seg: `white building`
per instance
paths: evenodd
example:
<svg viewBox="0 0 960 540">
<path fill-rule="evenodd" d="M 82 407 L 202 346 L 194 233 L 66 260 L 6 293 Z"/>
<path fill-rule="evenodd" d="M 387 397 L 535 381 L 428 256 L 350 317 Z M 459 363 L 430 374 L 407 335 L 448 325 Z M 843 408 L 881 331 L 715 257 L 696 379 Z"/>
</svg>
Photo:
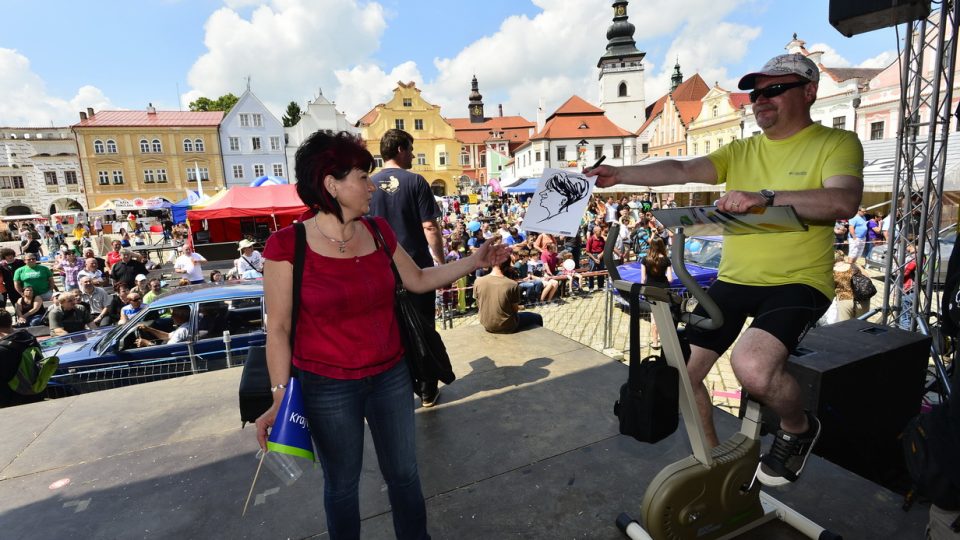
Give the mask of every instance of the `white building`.
<svg viewBox="0 0 960 540">
<path fill-rule="evenodd" d="M 348 121 L 344 114 L 336 109 L 335 104 L 326 99 L 321 92 L 315 100 L 308 104 L 297 124 L 291 127 L 284 128 L 286 139 L 285 151 L 290 170 L 289 177 L 292 181 L 296 181 L 295 166 L 295 154 L 301 143 L 312 134 L 320 130 L 326 130 L 334 132 L 345 131 L 360 135 L 360 130 Z M 378 154 L 380 149 L 370 149 L 372 154 Z"/>
<path fill-rule="evenodd" d="M 82 188 L 81 171 L 75 138 L 69 127 L 31 128 L 16 128 L 0 127 L 0 215 L 49 214 L 66 211 L 82 211 L 88 208 L 86 198 Z"/>
<path fill-rule="evenodd" d="M 228 188 L 234 186 L 248 186 L 257 179 L 264 176 L 271 176 L 285 179 L 289 176 L 286 158 L 283 125 L 250 90 L 249 85 L 237 102 L 224 117 L 220 127 L 220 146 L 222 154 L 224 176 Z"/>
<path fill-rule="evenodd" d="M 631 132 L 636 132 L 645 121 L 644 67 L 642 60 L 646 54 L 637 50 L 633 36 L 636 27 L 627 20 L 627 1 L 613 1 L 614 19 L 606 34 L 608 41 L 605 52 L 598 61 L 599 75 L 600 107 L 615 124 Z"/>
</svg>

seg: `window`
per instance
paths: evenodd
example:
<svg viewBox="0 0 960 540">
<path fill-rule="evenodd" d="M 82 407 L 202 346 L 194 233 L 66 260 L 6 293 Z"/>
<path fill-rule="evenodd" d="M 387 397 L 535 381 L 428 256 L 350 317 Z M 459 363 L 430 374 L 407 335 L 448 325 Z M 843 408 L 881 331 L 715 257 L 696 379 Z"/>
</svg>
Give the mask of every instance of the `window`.
<svg viewBox="0 0 960 540">
<path fill-rule="evenodd" d="M 613 158 L 621 158 L 622 150 L 622 145 L 620 144 L 613 144 Z"/>
<path fill-rule="evenodd" d="M 113 180 L 113 184 L 118 185 L 122 185 L 124 182 L 123 170 L 114 170 L 112 172 Z"/>
<path fill-rule="evenodd" d="M 196 152 L 203 152 L 205 151 L 204 147 L 204 143 L 203 140 L 198 138 L 194 141 L 195 149 Z"/>
<path fill-rule="evenodd" d="M 265 168 L 263 164 L 254 164 L 253 167 L 254 178 L 259 178 L 263 176 L 264 176 L 264 172 Z"/>
<path fill-rule="evenodd" d="M 649 148 L 649 144 L 647 143 L 642 143 L 641 146 L 641 152 L 644 153 L 648 153 Z"/>
<path fill-rule="evenodd" d="M 9 176 L 0 176 L 0 189 L 11 189 L 12 187 Z"/>
<path fill-rule="evenodd" d="M 603 154 L 603 145 L 595 145 L 594 148 L 594 159 L 599 159 Z"/>
<path fill-rule="evenodd" d="M 99 171 L 98 174 L 98 184 L 101 185 L 109 185 L 109 173 L 106 171 Z"/>
<path fill-rule="evenodd" d="M 666 151 L 665 153 L 665 157 L 666 155 L 667 157 L 671 155 L 669 151 Z"/>
<path fill-rule="evenodd" d="M 166 169 L 157 169 L 156 174 L 158 184 L 159 183 L 167 183 L 168 180 L 167 175 Z"/>
<path fill-rule="evenodd" d="M 142 153 L 148 153 L 150 152 L 150 148 L 149 143 L 146 139 L 142 139 L 139 141 L 140 151 Z"/>
<path fill-rule="evenodd" d="M 58 183 L 57 176 L 55 171 L 48 171 L 44 172 L 44 176 L 45 184 L 49 186 L 56 186 Z"/>
<path fill-rule="evenodd" d="M 103 141 L 99 140 L 95 140 L 94 143 L 94 153 L 99 154 L 103 154 L 104 152 L 104 146 Z"/>
<path fill-rule="evenodd" d="M 395 128 L 400 130 L 404 130 L 404 120 L 402 119 L 396 119 L 395 122 Z"/>
<path fill-rule="evenodd" d="M 193 182 L 197 181 L 197 174 L 196 176 L 197 168 L 193 167 L 187 169 L 187 180 Z M 204 181 L 209 181 L 209 172 L 207 167 L 199 168 L 201 180 Z"/>
<path fill-rule="evenodd" d="M 24 182 L 22 176 L 10 176 L 11 182 L 14 189 L 24 189 Z"/>
<path fill-rule="evenodd" d="M 383 166 L 383 161 L 382 156 L 378 155 L 375 155 L 374 158 L 375 164 L 375 168 L 382 168 Z"/>
<path fill-rule="evenodd" d="M 422 119 L 415 119 L 414 122 L 414 129 L 417 130 L 423 130 L 424 128 L 424 124 Z"/>
<path fill-rule="evenodd" d="M 724 143 L 724 139 L 722 138 L 718 138 L 717 142 L 718 144 L 718 148 L 722 147 Z"/>
<path fill-rule="evenodd" d="M 263 331 L 263 320 L 261 302 L 261 298 L 244 298 L 246 299 L 223 300 L 201 303 L 198 310 L 198 315 L 196 323 L 197 331 L 196 337 L 198 341 L 207 339 L 216 340 L 222 340 L 225 331 L 229 331 L 231 336 L 240 336 Z"/>
<path fill-rule="evenodd" d="M 107 153 L 111 153 L 113 154 L 117 153 L 117 145 L 115 141 L 111 139 L 106 141 L 106 147 Z"/>
<path fill-rule="evenodd" d="M 273 175 L 277 177 L 284 177 L 284 169 L 283 164 L 279 163 L 274 163 L 272 168 L 273 170 Z"/>
<path fill-rule="evenodd" d="M 229 149 L 232 151 L 240 151 L 240 141 L 239 137 L 229 137 Z"/>
<path fill-rule="evenodd" d="M 624 81 L 619 84 L 618 91 L 618 97 L 626 97 L 628 94 L 627 90 L 627 85 Z"/>
<path fill-rule="evenodd" d="M 693 155 L 697 155 L 698 153 L 698 143 L 693 143 L 693 147 L 692 145 L 693 151 Z"/>
<path fill-rule="evenodd" d="M 270 143 L 271 151 L 280 151 L 281 149 L 280 137 L 278 136 L 274 136 L 270 137 Z"/>
<path fill-rule="evenodd" d="M 479 157 L 479 167 L 484 168 L 486 167 L 486 155 L 485 153 L 481 153 Z"/>
<path fill-rule="evenodd" d="M 146 183 L 150 184 L 155 183 L 155 177 L 154 170 L 150 169 L 145 169 L 144 172 L 144 183 Z"/>
<path fill-rule="evenodd" d="M 712 108 L 712 117 L 715 118 L 718 116 L 718 106 L 716 105 L 715 104 Z"/>
<path fill-rule="evenodd" d="M 471 162 L 470 156 L 468 153 L 464 152 L 460 154 L 460 165 L 463 166 L 469 166 Z"/>
<path fill-rule="evenodd" d="M 884 132 L 884 121 L 874 122 L 870 124 L 870 140 L 879 140 L 883 138 Z"/>
<path fill-rule="evenodd" d="M 565 153 L 566 149 L 565 146 L 559 146 L 556 148 L 557 152 L 557 160 L 560 161 L 565 161 L 566 157 L 565 158 Z"/>
<path fill-rule="evenodd" d="M 845 129 L 845 123 L 846 117 L 842 116 L 838 117 L 834 117 L 833 120 L 833 128 L 836 129 Z"/>
<path fill-rule="evenodd" d="M 710 153 L 711 149 L 710 141 L 704 141 L 704 152 L 708 154 Z"/>
<path fill-rule="evenodd" d="M 254 114 L 252 115 L 253 125 L 255 127 L 262 127 L 263 125 L 262 119 L 262 115 L 260 114 Z"/>
<path fill-rule="evenodd" d="M 241 179 L 244 177 L 243 174 L 243 167 L 242 165 L 234 164 L 236 165 L 232 165 L 232 170 L 233 178 L 236 179 Z"/>
<path fill-rule="evenodd" d="M 683 150 L 682 148 L 678 148 L 677 153 L 678 156 L 682 156 L 683 154 Z"/>
<path fill-rule="evenodd" d="M 412 107 L 412 98 L 403 98 L 402 101 L 402 105 L 405 107 Z"/>
<path fill-rule="evenodd" d="M 184 139 L 183 142 L 183 148 L 184 152 L 193 152 L 193 141 L 189 139 Z"/>
<path fill-rule="evenodd" d="M 191 334 L 189 330 L 192 308 L 188 305 L 172 306 L 172 310 L 181 313 L 188 322 L 185 326 L 186 331 L 178 331 L 171 319 L 171 308 L 167 307 L 147 310 L 140 319 L 140 323 L 170 331 L 170 340 L 158 340 L 143 348 L 137 349 L 142 351 L 146 348 L 166 347 L 170 345 L 184 353 L 187 351 L 186 342 L 191 341 Z M 121 345 L 119 350 L 131 350 L 134 346 L 133 334 L 137 331 L 135 326 L 127 331 L 116 341 Z M 168 354 L 172 354 L 173 350 L 169 347 L 165 350 Z M 221 332 L 220 339 L 224 339 Z M 164 354 L 157 351 L 158 355 Z"/>
<path fill-rule="evenodd" d="M 64 180 L 66 185 L 77 185 L 78 181 L 77 180 L 77 176 L 76 171 L 70 170 L 66 170 L 68 171 L 64 171 Z"/>
<path fill-rule="evenodd" d="M 250 125 L 250 115 L 248 114 L 241 113 L 240 115 L 239 113 L 240 126 L 243 127 L 249 127 Z"/>
<path fill-rule="evenodd" d="M 440 152 L 438 156 L 438 164 L 441 166 L 446 166 L 447 164 L 447 156 L 448 156 L 447 152 Z"/>
<path fill-rule="evenodd" d="M 756 130 L 752 132 L 753 137 L 754 136 L 762 134 L 760 130 Z"/>
<path fill-rule="evenodd" d="M 162 151 L 162 147 L 161 143 L 159 139 L 153 139 L 152 142 L 152 151 L 155 153 L 161 153 Z"/>
<path fill-rule="evenodd" d="M 542 161 L 542 157 L 541 150 L 540 152 L 539 150 L 535 152 L 535 160 L 536 162 L 540 162 Z"/>
<path fill-rule="evenodd" d="M 252 137 L 251 140 L 252 146 L 253 151 L 257 151 L 261 150 L 261 138 L 259 137 Z"/>
<path fill-rule="evenodd" d="M 426 165 L 427 163 L 426 159 L 425 154 L 421 153 L 417 153 L 417 165 Z"/>
</svg>

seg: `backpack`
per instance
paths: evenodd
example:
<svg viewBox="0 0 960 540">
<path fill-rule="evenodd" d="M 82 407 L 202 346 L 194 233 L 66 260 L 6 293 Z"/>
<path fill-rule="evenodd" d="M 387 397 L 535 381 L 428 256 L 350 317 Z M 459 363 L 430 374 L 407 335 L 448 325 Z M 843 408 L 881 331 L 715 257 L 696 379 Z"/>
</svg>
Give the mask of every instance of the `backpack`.
<svg viewBox="0 0 960 540">
<path fill-rule="evenodd" d="M 850 283 L 853 294 L 854 300 L 859 301 L 869 301 L 877 292 L 877 290 L 871 279 L 861 273 L 857 272 L 851 276 L 851 283 Z"/>
<path fill-rule="evenodd" d="M 960 422 L 955 418 L 951 418 L 949 406 L 942 404 L 934 406 L 930 412 L 919 414 L 910 420 L 901 436 L 901 443 L 907 469 L 913 483 L 908 499 L 914 494 L 922 496 L 944 510 L 951 511 L 960 510 L 960 464 L 957 459 L 960 454 Z"/>
<path fill-rule="evenodd" d="M 50 379 L 56 371 L 59 365 L 59 358 L 55 355 L 44 357 L 42 350 L 34 336 L 25 331 L 17 331 L 0 340 L 0 360 L 7 366 L 16 365 L 16 370 L 11 378 L 6 383 L 8 387 L 16 393 L 25 396 L 36 396 L 45 390 Z"/>
</svg>

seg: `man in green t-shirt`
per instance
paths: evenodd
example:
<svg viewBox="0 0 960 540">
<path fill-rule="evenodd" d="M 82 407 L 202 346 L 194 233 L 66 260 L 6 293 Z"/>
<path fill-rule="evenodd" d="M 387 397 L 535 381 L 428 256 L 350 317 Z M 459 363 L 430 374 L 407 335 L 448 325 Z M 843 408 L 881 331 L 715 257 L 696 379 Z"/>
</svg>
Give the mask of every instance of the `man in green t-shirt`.
<svg viewBox="0 0 960 540">
<path fill-rule="evenodd" d="M 54 281 L 52 271 L 46 266 L 39 264 L 37 255 L 32 253 L 25 253 L 24 258 L 25 266 L 18 268 L 14 274 L 14 284 L 17 291 L 22 295 L 23 288 L 27 286 L 32 286 L 36 296 L 40 297 L 44 300 L 48 301 L 52 298 L 52 293 L 59 290 Z"/>
<path fill-rule="evenodd" d="M 792 206 L 810 228 L 802 232 L 726 236 L 718 280 L 708 291 L 724 313 L 724 326 L 714 331 L 687 328 L 692 353 L 687 366 L 708 441 L 717 446 L 710 396 L 702 382 L 721 354 L 735 342 L 748 316 L 754 318 L 749 328 L 744 331 L 731 355 L 731 364 L 744 389 L 779 415 L 781 422 L 772 447 L 762 458 L 757 477 L 765 485 L 782 485 L 797 479 L 820 432 L 820 421 L 804 409 L 801 388 L 786 369 L 788 355 L 815 321 L 825 312 L 833 296 L 833 222 L 855 215 L 862 196 L 863 149 L 855 133 L 825 127 L 812 121 L 810 111 L 817 95 L 820 74 L 816 64 L 801 54 L 786 54 L 771 59 L 758 71 L 742 77 L 738 87 L 749 92 L 755 118 L 763 133 L 744 140 L 736 140 L 705 157 L 628 167 L 600 166 L 584 173 L 597 176 L 597 187 L 630 184 L 652 186 L 696 182 L 727 185 L 725 194 L 717 201 L 717 210 L 735 214 L 775 205 Z"/>
</svg>

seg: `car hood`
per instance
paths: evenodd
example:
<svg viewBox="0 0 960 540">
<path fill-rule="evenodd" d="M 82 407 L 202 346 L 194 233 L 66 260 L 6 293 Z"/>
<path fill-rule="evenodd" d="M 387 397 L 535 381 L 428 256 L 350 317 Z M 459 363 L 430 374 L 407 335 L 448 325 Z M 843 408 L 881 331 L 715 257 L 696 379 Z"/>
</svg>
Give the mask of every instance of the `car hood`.
<svg viewBox="0 0 960 540">
<path fill-rule="evenodd" d="M 103 336 L 114 328 L 106 328 L 74 333 L 63 336 L 49 338 L 40 342 L 41 347 L 45 353 L 56 354 L 60 359 L 61 366 L 80 360 L 88 359 L 96 355 L 93 349 Z"/>
<path fill-rule="evenodd" d="M 713 268 L 701 266 L 693 263 L 686 263 L 685 266 L 687 270 L 697 282 L 703 284 L 704 281 L 711 281 L 717 277 L 717 270 Z M 617 268 L 622 279 L 630 282 L 639 283 L 641 279 L 642 263 L 638 261 L 634 261 L 618 266 Z M 671 288 L 684 288 L 678 277 L 675 276 L 670 284 Z"/>
</svg>

